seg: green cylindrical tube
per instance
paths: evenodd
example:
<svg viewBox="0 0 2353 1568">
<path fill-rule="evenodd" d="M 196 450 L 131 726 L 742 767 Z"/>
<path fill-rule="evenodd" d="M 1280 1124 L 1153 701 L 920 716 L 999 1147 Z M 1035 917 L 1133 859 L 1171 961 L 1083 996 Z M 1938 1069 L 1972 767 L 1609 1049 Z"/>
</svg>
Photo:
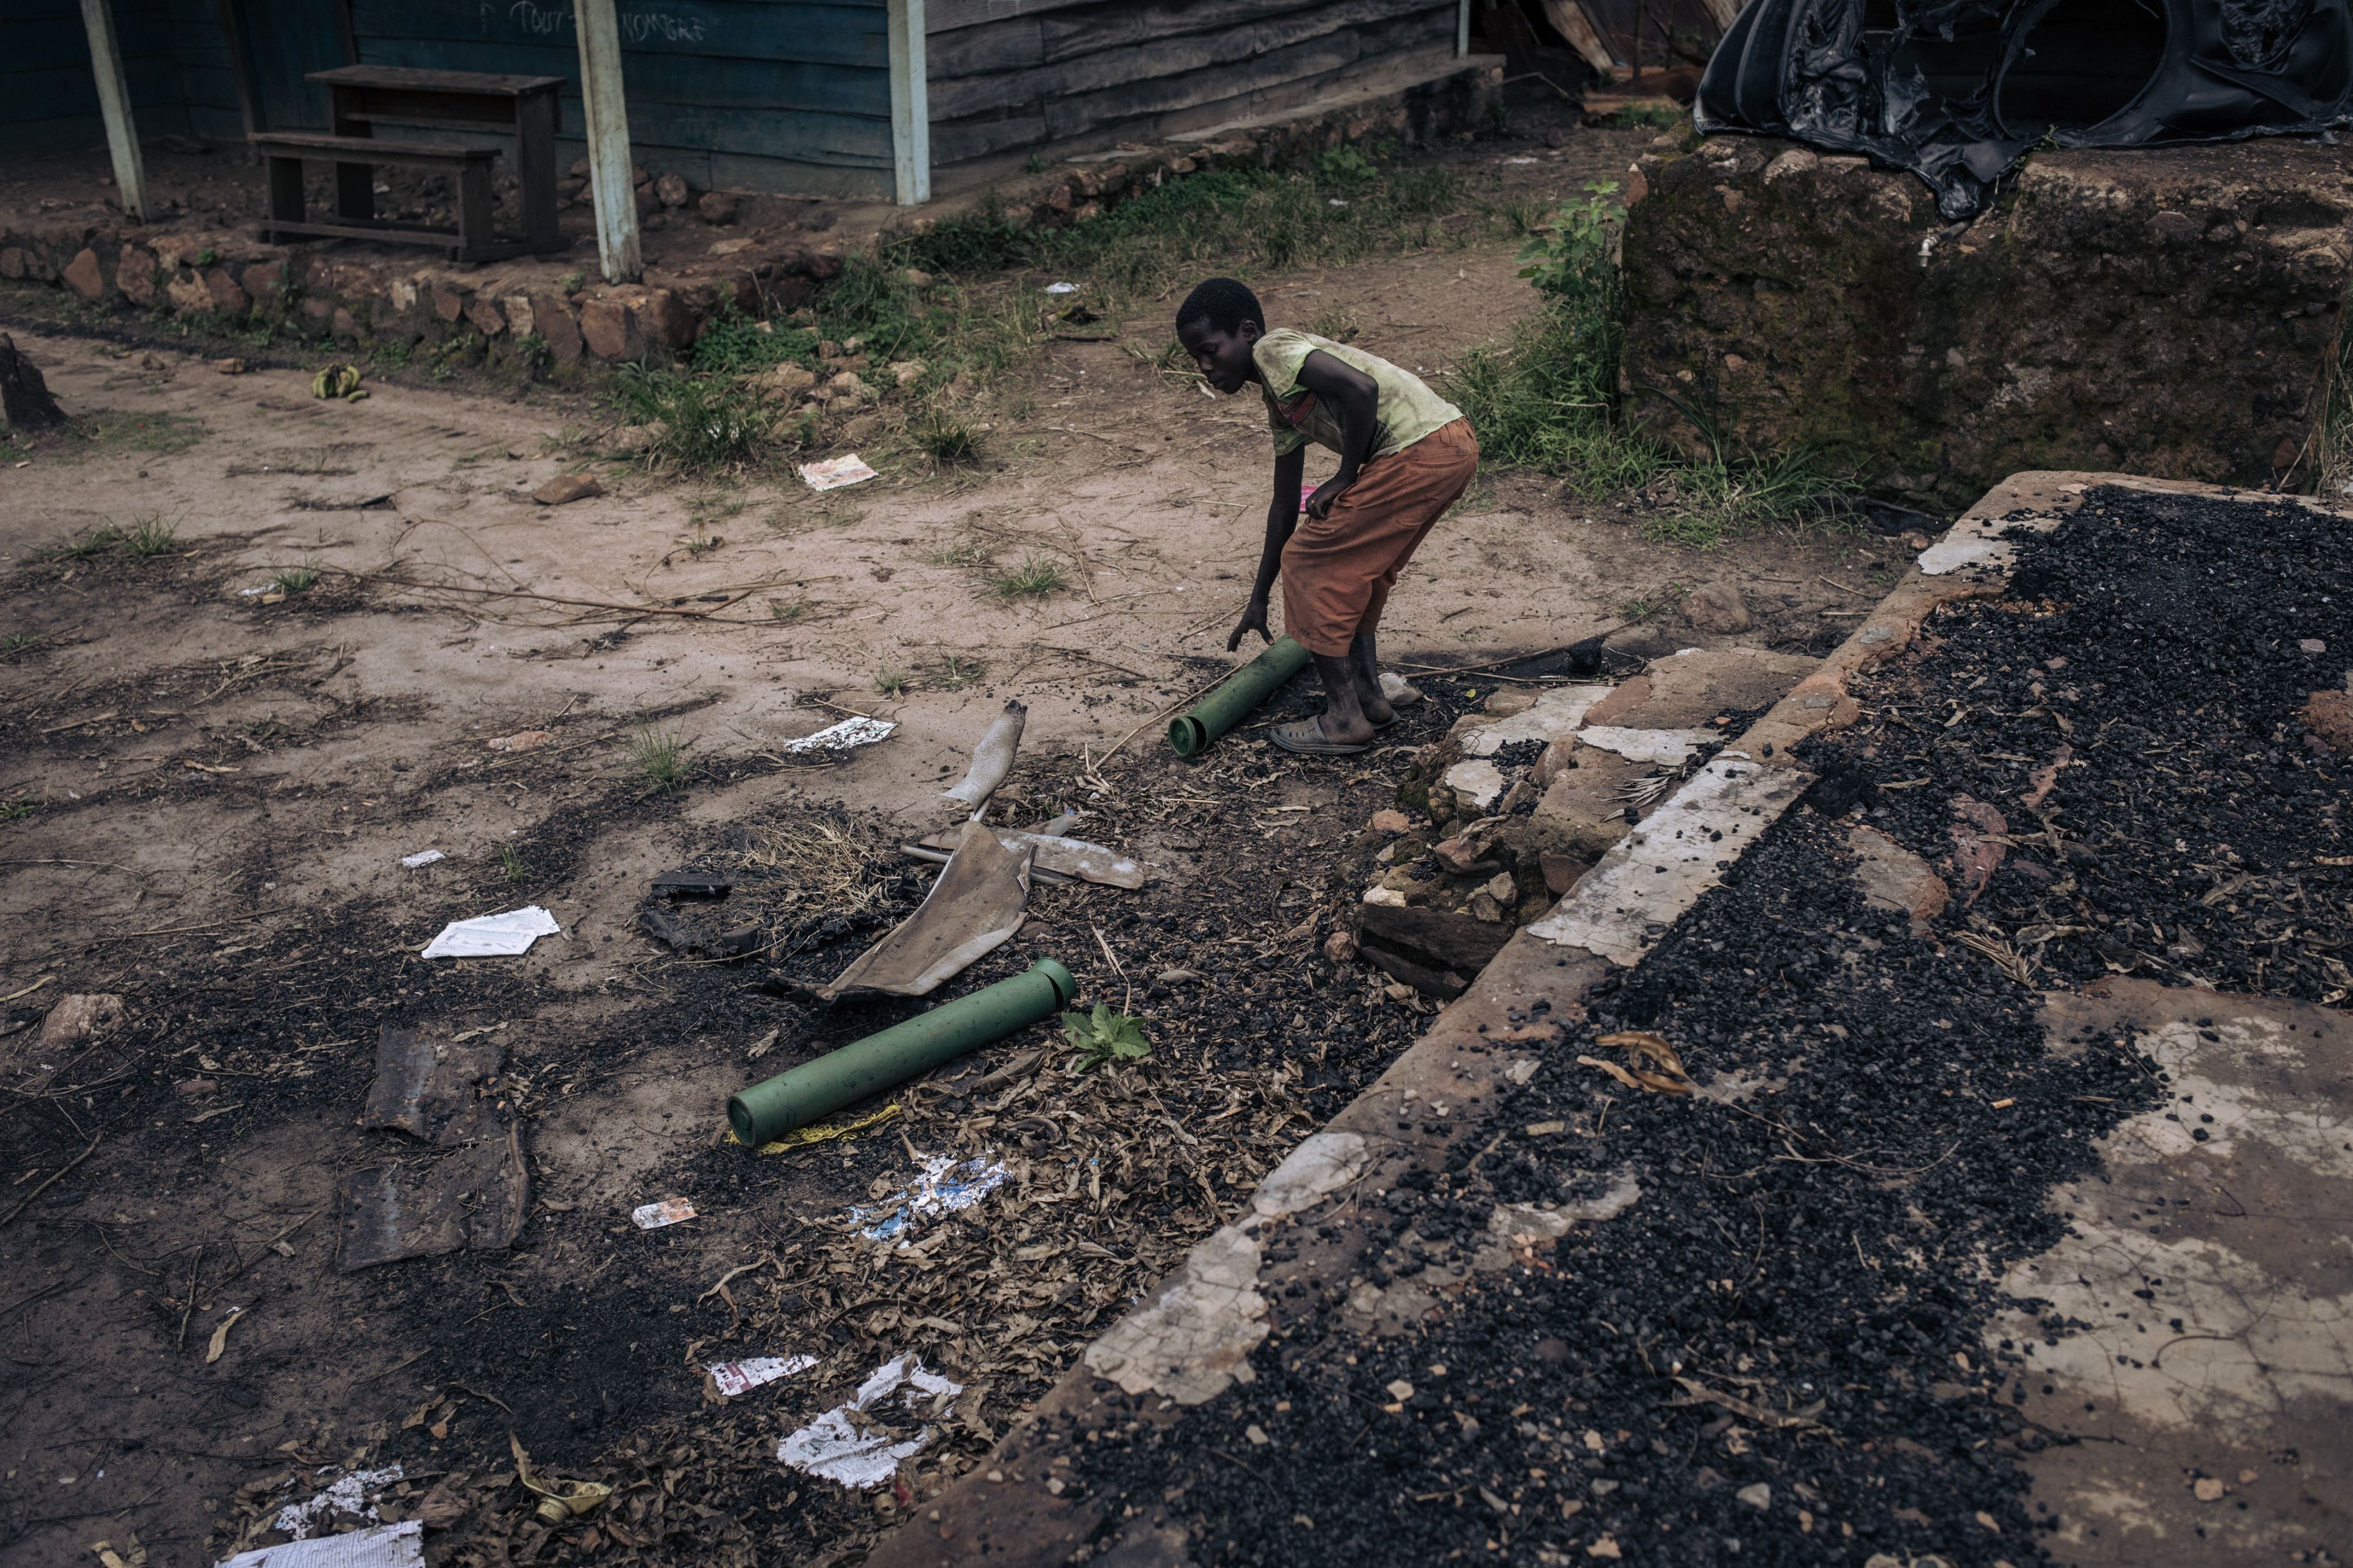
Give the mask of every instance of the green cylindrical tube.
<svg viewBox="0 0 2353 1568">
<path fill-rule="evenodd" d="M 1074 999 L 1078 988 L 1069 970 L 1058 962 L 1044 958 L 1029 970 L 803 1064 L 732 1096 L 726 1110 L 736 1139 L 754 1148 L 864 1098 L 908 1079 L 1050 1015 Z"/>
<path fill-rule="evenodd" d="M 1308 651 L 1286 635 L 1273 642 L 1261 655 L 1219 684 L 1191 710 L 1171 721 L 1168 732 L 1170 744 L 1179 756 L 1190 757 L 1203 751 L 1216 739 L 1243 719 L 1279 687 L 1309 663 Z"/>
</svg>

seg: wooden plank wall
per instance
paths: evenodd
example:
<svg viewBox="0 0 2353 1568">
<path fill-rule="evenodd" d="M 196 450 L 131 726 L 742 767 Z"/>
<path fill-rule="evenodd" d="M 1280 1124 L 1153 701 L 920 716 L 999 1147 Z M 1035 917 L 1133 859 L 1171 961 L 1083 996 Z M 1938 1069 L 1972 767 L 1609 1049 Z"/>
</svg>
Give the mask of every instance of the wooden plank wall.
<svg viewBox="0 0 2353 1568">
<path fill-rule="evenodd" d="M 177 58 L 187 132 L 210 141 L 240 143 L 246 132 L 227 44 L 216 0 L 168 0 L 173 51 Z"/>
<path fill-rule="evenodd" d="M 813 195 L 880 195 L 887 192 L 891 169 L 886 16 L 882 0 L 622 0 L 618 15 L 635 162 L 650 172 L 678 171 L 693 185 L 784 190 Z M 364 63 L 557 76 L 566 80 L 561 116 L 570 158 L 581 152 L 577 47 L 570 0 L 353 0 L 353 29 Z"/>
<path fill-rule="evenodd" d="M 0 5 L 0 148 L 31 156 L 102 147 L 106 144 L 86 33 L 78 0 L 7 0 Z M 115 21 L 142 139 L 188 131 L 168 0 L 115 0 Z"/>
<path fill-rule="evenodd" d="M 944 164 L 1099 132 L 1293 84 L 1303 85 L 1452 41 L 1457 15 L 1451 0 L 931 0 L 926 11 L 934 162 Z"/>
</svg>

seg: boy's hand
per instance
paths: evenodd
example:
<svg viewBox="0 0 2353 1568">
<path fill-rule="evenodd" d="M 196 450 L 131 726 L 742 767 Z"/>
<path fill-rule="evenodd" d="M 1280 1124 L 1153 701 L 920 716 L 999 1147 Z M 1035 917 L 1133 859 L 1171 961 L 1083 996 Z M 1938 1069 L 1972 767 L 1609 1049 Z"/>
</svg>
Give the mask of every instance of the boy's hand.
<svg viewBox="0 0 2353 1568">
<path fill-rule="evenodd" d="M 1337 474 L 1319 486 L 1302 507 L 1308 517 L 1320 521 L 1327 517 L 1330 508 L 1355 481 L 1354 475 L 1345 479 Z"/>
<path fill-rule="evenodd" d="M 1230 635 L 1227 645 L 1229 653 L 1238 649 L 1246 633 L 1254 629 L 1270 646 L 1272 640 L 1268 624 L 1269 604 L 1266 599 L 1253 597 Z"/>
</svg>

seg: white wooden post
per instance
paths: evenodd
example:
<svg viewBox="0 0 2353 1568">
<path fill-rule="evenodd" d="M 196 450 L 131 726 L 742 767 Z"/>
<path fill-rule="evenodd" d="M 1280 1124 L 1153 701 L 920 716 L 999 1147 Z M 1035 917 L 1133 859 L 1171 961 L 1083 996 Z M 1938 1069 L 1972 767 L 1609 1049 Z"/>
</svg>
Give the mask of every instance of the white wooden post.
<svg viewBox="0 0 2353 1568">
<path fill-rule="evenodd" d="M 639 281 L 642 275 L 642 261 L 615 0 L 575 0 L 575 18 L 582 72 L 583 111 L 601 270 L 606 282 L 617 284 Z"/>
<path fill-rule="evenodd" d="M 1471 0 L 1458 0 L 1456 36 L 1454 54 L 1457 58 L 1464 58 L 1470 53 Z"/>
<path fill-rule="evenodd" d="M 930 199 L 931 158 L 929 142 L 924 0 L 887 0 L 889 69 L 895 200 L 899 205 L 917 205 Z"/>
<path fill-rule="evenodd" d="M 81 0 L 81 8 L 88 35 L 98 93 L 122 211 L 132 219 L 144 222 L 147 213 L 142 155 L 137 137 L 129 89 L 108 0 Z"/>
</svg>

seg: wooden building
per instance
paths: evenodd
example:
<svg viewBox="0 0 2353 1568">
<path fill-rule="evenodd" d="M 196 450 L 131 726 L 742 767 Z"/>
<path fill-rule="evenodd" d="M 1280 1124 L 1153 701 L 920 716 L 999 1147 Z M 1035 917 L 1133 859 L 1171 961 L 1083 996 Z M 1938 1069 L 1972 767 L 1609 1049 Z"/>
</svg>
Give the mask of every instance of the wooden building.
<svg viewBox="0 0 2353 1568">
<path fill-rule="evenodd" d="M 1463 0 L 620 0 L 617 8 L 631 145 L 640 167 L 681 173 L 692 185 L 836 196 L 921 199 L 934 168 L 945 179 L 1039 149 L 1074 150 L 1229 123 L 1359 85 L 1403 87 L 1449 73 L 1462 45 Z M 326 100 L 306 73 L 351 63 L 565 77 L 566 158 L 580 152 L 579 58 L 573 0 L 101 0 L 111 5 L 139 132 L 233 139 L 251 130 L 322 129 Z M 104 144 L 79 0 L 9 0 L 0 10 L 0 142 L 25 154 Z"/>
</svg>

